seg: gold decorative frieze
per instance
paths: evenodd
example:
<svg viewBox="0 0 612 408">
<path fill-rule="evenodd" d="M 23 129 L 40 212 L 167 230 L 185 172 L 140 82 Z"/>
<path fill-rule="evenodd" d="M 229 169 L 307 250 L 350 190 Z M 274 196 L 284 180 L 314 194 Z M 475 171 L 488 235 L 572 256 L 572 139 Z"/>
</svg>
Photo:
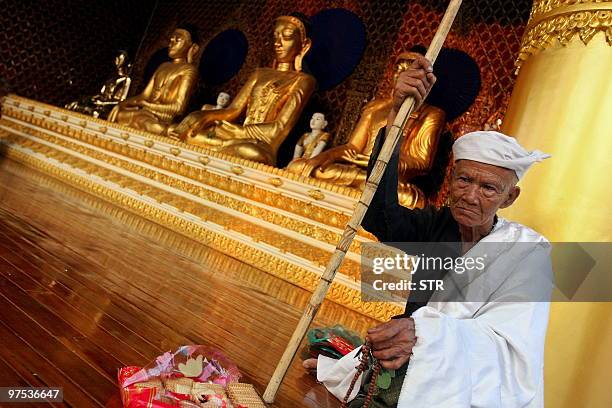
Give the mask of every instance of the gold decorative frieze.
<svg viewBox="0 0 612 408">
<path fill-rule="evenodd" d="M 603 32 L 608 45 L 612 46 L 612 1 L 606 0 L 535 0 L 527 27 L 524 34 L 519 55 L 515 63 L 518 71 L 523 62 L 527 60 L 530 56 L 548 47 L 557 42 L 563 46 L 567 45 L 577 35 L 585 45 L 589 43 L 597 33 Z"/>
<path fill-rule="evenodd" d="M 358 199 L 362 193 L 359 190 L 326 182 L 324 181 L 302 176 L 291 172 L 264 164 L 237 157 L 216 152 L 197 145 L 186 144 L 173 138 L 160 136 L 143 131 L 130 128 L 116 123 L 112 123 L 112 127 L 116 129 L 132 135 L 137 135 L 147 139 L 173 145 L 187 151 L 198 153 L 223 160 L 245 168 L 262 171 L 269 174 L 287 179 L 292 180 L 324 190 L 334 192 L 350 198 Z M 11 94 L 7 97 L 15 101 L 29 103 L 42 109 L 49 109 L 52 113 L 64 114 L 67 110 Z M 15 117 L 20 120 L 32 123 L 35 119 L 33 116 L 27 117 L 20 111 L 14 110 L 6 106 L 2 107 L 3 114 Z M 70 113 L 73 117 L 85 119 L 91 123 L 101 126 L 105 126 L 109 124 L 107 121 L 71 111 Z M 42 126 L 38 122 L 36 126 Z"/>
<path fill-rule="evenodd" d="M 314 190 L 310 190 L 308 191 L 308 195 L 312 198 L 316 200 L 322 200 L 326 197 L 325 196 L 320 190 L 316 190 L 316 189 Z"/>
<path fill-rule="evenodd" d="M 232 166 L 231 169 L 232 173 L 237 174 L 235 175 L 240 175 L 244 174 L 244 169 L 242 167 L 238 166 Z"/>
<path fill-rule="evenodd" d="M 40 128 L 45 128 L 82 141 L 112 152 L 118 153 L 154 166 L 165 169 L 213 186 L 230 188 L 232 192 L 265 204 L 294 212 L 298 215 L 305 216 L 334 227 L 341 228 L 348 222 L 348 216 L 340 213 L 322 208 L 317 208 L 315 212 L 309 207 L 305 207 L 303 202 L 280 194 L 275 194 L 261 189 L 252 184 L 243 183 L 236 180 L 228 181 L 227 177 L 223 177 L 211 172 L 205 172 L 200 168 L 196 168 L 188 165 L 178 166 L 175 161 L 151 152 L 136 148 L 127 145 L 114 143 L 108 139 L 100 138 L 95 134 L 67 126 L 63 126 L 30 116 L 26 117 L 19 112 L 14 112 L 7 110 L 7 116 L 11 116 Z M 359 232 L 361 236 L 371 237 L 366 232 Z M 200 163 L 208 162 L 208 157 L 200 159 Z M 6 126 L 13 126 L 10 122 Z"/>
<path fill-rule="evenodd" d="M 277 177 L 272 177 L 268 179 L 268 182 L 272 185 L 276 187 L 279 187 L 283 185 L 283 180 Z"/>
<path fill-rule="evenodd" d="M 40 131 L 9 123 L 8 125 L 16 130 L 33 135 L 52 144 L 60 146 L 133 173 L 164 184 L 242 213 L 249 216 L 254 217 L 302 235 L 312 236 L 318 240 L 335 246 L 341 234 L 307 223 L 293 217 L 288 217 L 281 214 L 279 212 L 257 207 L 242 200 L 235 199 L 208 189 L 203 189 L 196 184 L 190 183 L 177 178 L 100 152 Z M 55 150 L 26 138 L 15 138 L 22 146 L 30 148 L 47 155 L 52 155 Z M 167 169 L 179 173 L 175 162 L 163 161 Z M 360 253 L 359 245 L 355 242 L 350 248 L 351 252 Z M 307 216 L 317 213 L 307 206 L 305 210 Z M 125 179 L 125 176 L 113 173 L 117 180 Z M 101 176 L 108 179 L 108 168 L 99 170 L 107 173 Z M 92 172 L 91 165 L 85 171 Z M 317 258 L 315 262 L 320 262 L 322 258 Z M 1 124 L 6 125 L 5 121 L 0 121 Z M 141 188 L 149 188 L 142 184 Z M 237 190 L 229 187 L 230 190 Z"/>
</svg>

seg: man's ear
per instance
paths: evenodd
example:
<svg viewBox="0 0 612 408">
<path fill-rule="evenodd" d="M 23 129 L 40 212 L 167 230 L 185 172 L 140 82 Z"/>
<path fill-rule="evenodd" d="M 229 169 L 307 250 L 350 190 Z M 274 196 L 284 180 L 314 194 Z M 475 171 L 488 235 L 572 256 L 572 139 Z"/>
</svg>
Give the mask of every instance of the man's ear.
<svg viewBox="0 0 612 408">
<path fill-rule="evenodd" d="M 511 190 L 508 197 L 502 204 L 499 208 L 506 208 L 513 204 L 520 194 L 520 187 L 516 186 L 513 186 Z"/>
<path fill-rule="evenodd" d="M 198 53 L 200 48 L 198 44 L 194 43 L 195 44 L 192 44 L 188 51 L 187 60 L 188 63 L 193 63 Z"/>
</svg>

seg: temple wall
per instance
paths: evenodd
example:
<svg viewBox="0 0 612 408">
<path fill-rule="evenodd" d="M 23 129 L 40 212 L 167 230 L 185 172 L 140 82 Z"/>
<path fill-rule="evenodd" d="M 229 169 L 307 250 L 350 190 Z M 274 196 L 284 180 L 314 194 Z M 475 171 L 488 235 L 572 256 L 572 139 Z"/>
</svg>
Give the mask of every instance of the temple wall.
<svg viewBox="0 0 612 408">
<path fill-rule="evenodd" d="M 42 1 L 26 1 L 0 0 L 0 85 L 0 95 L 11 92 L 59 106 L 83 96 L 97 93 L 104 82 L 113 72 L 115 55 L 119 49 L 125 49 L 130 54 L 130 61 L 134 58 L 155 2 L 145 0 L 75 1 L 54 0 Z"/>
</svg>

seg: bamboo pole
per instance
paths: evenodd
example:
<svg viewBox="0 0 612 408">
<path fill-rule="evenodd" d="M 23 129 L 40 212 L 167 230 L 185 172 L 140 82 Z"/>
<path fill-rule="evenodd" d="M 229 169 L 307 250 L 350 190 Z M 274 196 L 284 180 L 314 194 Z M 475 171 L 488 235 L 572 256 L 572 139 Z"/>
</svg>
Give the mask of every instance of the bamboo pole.
<svg viewBox="0 0 612 408">
<path fill-rule="evenodd" d="M 303 338 L 323 301 L 329 288 L 360 225 L 368 208 L 393 152 L 403 133 L 404 126 L 415 107 L 415 100 L 410 97 L 404 101 L 387 136 L 371 173 L 366 182 L 364 190 L 339 242 L 327 265 L 311 298 L 273 374 L 263 395 L 264 402 L 272 403 Z M 438 29 L 426 54 L 427 59 L 434 63 L 449 32 L 461 4 L 462 0 L 451 0 Z"/>
</svg>

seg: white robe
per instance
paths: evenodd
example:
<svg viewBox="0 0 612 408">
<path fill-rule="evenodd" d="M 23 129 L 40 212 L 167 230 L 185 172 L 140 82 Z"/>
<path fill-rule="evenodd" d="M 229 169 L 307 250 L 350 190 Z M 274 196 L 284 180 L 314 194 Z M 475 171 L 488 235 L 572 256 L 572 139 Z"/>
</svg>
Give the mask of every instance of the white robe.
<svg viewBox="0 0 612 408">
<path fill-rule="evenodd" d="M 471 249 L 466 256 L 478 254 L 480 242 L 499 243 L 499 255 L 487 264 L 485 273 L 476 276 L 460 275 L 458 284 L 467 299 L 489 299 L 482 302 L 442 302 L 434 295 L 428 304 L 413 313 L 417 340 L 407 370 L 398 403 L 398 408 L 488 408 L 543 407 L 543 365 L 544 343 L 549 314 L 549 301 L 532 301 L 544 297 L 548 300 L 552 289 L 552 271 L 550 259 L 550 245 L 544 237 L 529 228 L 500 218 L 491 233 Z M 338 361 L 320 355 L 317 370 L 317 377 L 339 400 L 344 397 L 355 371 L 355 351 Z M 355 397 L 358 390 L 354 390 L 350 399 Z M 516 244 L 529 242 L 535 245 Z"/>
</svg>

